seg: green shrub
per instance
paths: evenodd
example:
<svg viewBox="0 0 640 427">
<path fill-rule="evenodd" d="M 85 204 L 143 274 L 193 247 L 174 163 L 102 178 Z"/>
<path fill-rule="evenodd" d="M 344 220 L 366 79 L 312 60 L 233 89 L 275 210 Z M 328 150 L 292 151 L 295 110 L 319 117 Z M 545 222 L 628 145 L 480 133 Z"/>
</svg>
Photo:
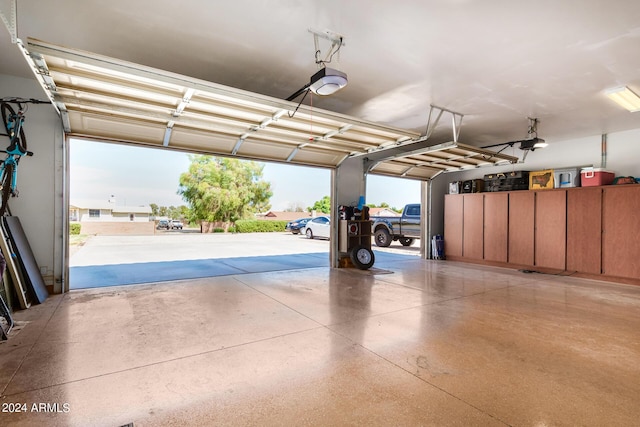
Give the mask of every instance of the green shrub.
<svg viewBox="0 0 640 427">
<path fill-rule="evenodd" d="M 219 228 L 214 228 L 213 232 L 216 233 L 223 233 L 225 232 L 224 228 L 221 228 L 217 227 Z"/>
<path fill-rule="evenodd" d="M 284 232 L 287 222 L 287 221 L 256 220 L 255 220 L 240 220 L 235 223 L 236 232 L 240 233 L 267 232 Z"/>
<path fill-rule="evenodd" d="M 79 223 L 70 223 L 69 234 L 72 235 L 79 235 L 81 230 L 81 224 Z"/>
<path fill-rule="evenodd" d="M 228 228 L 228 232 L 231 233 L 236 233 L 237 231 L 235 226 L 231 226 L 229 227 Z"/>
</svg>

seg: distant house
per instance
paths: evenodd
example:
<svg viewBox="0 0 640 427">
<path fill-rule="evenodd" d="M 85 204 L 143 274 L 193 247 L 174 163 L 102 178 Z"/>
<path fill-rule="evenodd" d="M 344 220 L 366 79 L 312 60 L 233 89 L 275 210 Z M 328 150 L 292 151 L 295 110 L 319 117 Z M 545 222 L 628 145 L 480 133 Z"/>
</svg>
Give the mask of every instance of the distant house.
<svg viewBox="0 0 640 427">
<path fill-rule="evenodd" d="M 394 211 L 389 208 L 370 208 L 369 213 L 370 217 L 377 216 L 391 216 L 398 217 L 402 215 Z"/>
<path fill-rule="evenodd" d="M 116 205 L 115 200 L 71 200 L 69 209 L 71 221 L 88 222 L 149 222 L 152 211 L 149 206 L 128 206 Z"/>
</svg>

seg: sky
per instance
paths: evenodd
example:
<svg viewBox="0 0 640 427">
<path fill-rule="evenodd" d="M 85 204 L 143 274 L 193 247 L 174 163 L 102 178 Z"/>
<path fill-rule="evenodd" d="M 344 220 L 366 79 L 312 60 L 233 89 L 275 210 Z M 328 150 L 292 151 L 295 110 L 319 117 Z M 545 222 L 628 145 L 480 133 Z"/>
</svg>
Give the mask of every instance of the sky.
<svg viewBox="0 0 640 427">
<path fill-rule="evenodd" d="M 176 151 L 110 143 L 104 143 L 80 139 L 72 139 L 70 143 L 70 195 L 72 200 L 108 200 L 111 196 L 115 197 L 117 206 L 139 206 L 154 203 L 160 206 L 178 206 L 187 204 L 177 193 L 180 174 L 186 172 L 190 164 L 188 154 Z M 330 170 L 326 169 L 289 165 L 277 163 L 264 163 L 263 180 L 270 182 L 273 194 L 270 203 L 273 211 L 281 211 L 294 208 L 298 206 L 304 210 L 326 195 L 330 195 Z M 394 207 L 400 208 L 409 203 L 418 203 L 420 199 L 420 183 L 414 180 L 368 175 L 366 203 L 378 204 L 385 202 Z"/>
</svg>

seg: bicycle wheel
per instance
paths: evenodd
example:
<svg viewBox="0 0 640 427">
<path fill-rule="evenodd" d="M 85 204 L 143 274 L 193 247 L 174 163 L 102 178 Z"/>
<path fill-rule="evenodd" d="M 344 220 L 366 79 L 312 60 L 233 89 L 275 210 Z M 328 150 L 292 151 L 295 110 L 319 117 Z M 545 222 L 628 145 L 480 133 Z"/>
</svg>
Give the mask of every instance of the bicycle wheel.
<svg viewBox="0 0 640 427">
<path fill-rule="evenodd" d="M 0 106 L 1 113 L 5 129 L 11 140 L 10 144 L 11 146 L 15 143 L 17 143 L 22 152 L 27 152 L 27 143 L 26 138 L 24 134 L 23 126 L 21 126 L 19 131 L 19 135 L 14 135 L 12 139 L 10 135 L 12 126 L 9 125 L 13 120 L 13 118 L 16 114 L 14 110 L 9 103 L 2 103 Z M 14 121 L 13 123 L 14 127 L 16 124 Z M 10 149 L 14 148 L 12 146 Z"/>
<path fill-rule="evenodd" d="M 11 195 L 11 185 L 13 170 L 13 164 L 5 164 L 5 168 L 4 168 L 0 183 L 1 185 L 1 195 L 0 212 L 0 216 L 4 216 L 5 212 L 6 212 L 9 198 Z"/>
</svg>

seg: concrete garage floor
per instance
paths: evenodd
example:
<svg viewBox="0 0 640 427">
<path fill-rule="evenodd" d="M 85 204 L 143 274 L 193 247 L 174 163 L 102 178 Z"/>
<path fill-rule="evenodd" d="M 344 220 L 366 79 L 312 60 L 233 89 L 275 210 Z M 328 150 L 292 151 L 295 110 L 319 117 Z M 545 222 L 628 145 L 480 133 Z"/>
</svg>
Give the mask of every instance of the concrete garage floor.
<svg viewBox="0 0 640 427">
<path fill-rule="evenodd" d="M 640 288 L 565 277 L 521 273 L 517 271 L 443 261 L 412 259 L 396 262 L 390 274 L 320 268 L 229 276 L 155 284 L 84 290 L 51 297 L 43 304 L 15 314 L 23 328 L 0 346 L 0 387 L 3 403 L 26 404 L 26 412 L 0 412 L 0 426 L 117 426 L 133 422 L 135 426 L 286 425 L 402 425 L 636 426 L 640 417 Z M 33 403 L 49 403 L 50 413 L 32 411 Z"/>
</svg>

